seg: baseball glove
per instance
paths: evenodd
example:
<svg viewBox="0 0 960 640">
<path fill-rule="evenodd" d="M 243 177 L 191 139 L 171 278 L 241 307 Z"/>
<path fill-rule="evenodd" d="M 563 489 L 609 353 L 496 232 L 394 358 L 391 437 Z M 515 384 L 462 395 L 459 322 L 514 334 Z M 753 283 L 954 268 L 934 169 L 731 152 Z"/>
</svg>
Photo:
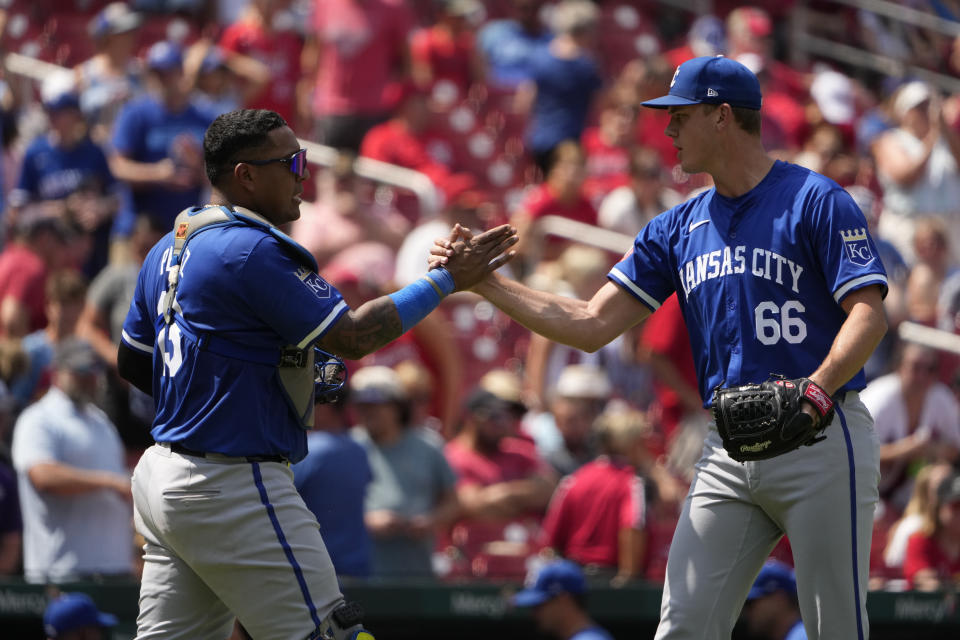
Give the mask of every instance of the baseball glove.
<svg viewBox="0 0 960 640">
<path fill-rule="evenodd" d="M 731 457 L 740 462 L 768 459 L 793 450 L 803 445 L 811 445 L 823 439 L 820 434 L 831 422 L 834 412 L 833 402 L 823 389 L 807 378 L 791 379 L 775 376 L 760 384 L 750 384 L 729 388 L 718 388 L 714 391 L 712 408 L 715 421 L 725 447 Z M 808 400 L 821 417 L 816 421 L 801 409 L 802 399 Z"/>
</svg>

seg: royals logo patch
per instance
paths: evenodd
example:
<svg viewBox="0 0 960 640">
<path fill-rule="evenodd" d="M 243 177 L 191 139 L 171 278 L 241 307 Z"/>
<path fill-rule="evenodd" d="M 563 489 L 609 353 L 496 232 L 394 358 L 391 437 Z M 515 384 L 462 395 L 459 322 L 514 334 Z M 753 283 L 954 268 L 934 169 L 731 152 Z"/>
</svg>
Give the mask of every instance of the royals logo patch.
<svg viewBox="0 0 960 640">
<path fill-rule="evenodd" d="M 865 228 L 853 229 L 840 232 L 844 244 L 844 248 L 847 258 L 854 264 L 860 266 L 865 266 L 874 260 L 874 259 Z"/>
<path fill-rule="evenodd" d="M 331 294 L 331 288 L 319 275 L 305 268 L 301 267 L 295 273 L 296 277 L 315 294 L 317 298 L 324 299 L 329 298 Z"/>
</svg>

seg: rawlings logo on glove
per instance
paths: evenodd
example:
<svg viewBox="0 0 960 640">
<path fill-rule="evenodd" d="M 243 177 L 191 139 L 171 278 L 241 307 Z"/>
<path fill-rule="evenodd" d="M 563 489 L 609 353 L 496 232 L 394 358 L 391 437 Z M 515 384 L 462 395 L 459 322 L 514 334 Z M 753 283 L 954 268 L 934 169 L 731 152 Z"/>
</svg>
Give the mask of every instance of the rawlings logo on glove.
<svg viewBox="0 0 960 640">
<path fill-rule="evenodd" d="M 792 380 L 781 377 L 774 377 L 762 383 L 715 390 L 713 398 L 713 415 L 724 446 L 732 458 L 740 462 L 772 458 L 805 445 L 809 446 L 823 439 L 820 434 L 831 422 L 834 412 L 834 405 L 827 392 L 806 377 Z M 800 408 L 804 398 L 813 405 L 820 417 L 816 420 Z"/>
</svg>

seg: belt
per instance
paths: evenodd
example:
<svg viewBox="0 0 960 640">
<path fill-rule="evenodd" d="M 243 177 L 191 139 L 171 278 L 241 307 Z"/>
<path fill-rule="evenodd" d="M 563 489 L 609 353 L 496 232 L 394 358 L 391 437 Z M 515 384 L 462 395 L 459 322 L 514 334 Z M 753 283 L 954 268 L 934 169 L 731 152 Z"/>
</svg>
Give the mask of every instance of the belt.
<svg viewBox="0 0 960 640">
<path fill-rule="evenodd" d="M 177 442 L 162 442 L 157 444 L 169 449 L 173 452 L 182 455 L 204 458 L 212 461 L 229 462 L 246 462 L 251 463 L 268 462 L 289 463 L 286 457 L 279 455 L 230 456 L 222 454 L 201 452 L 190 449 Z"/>
</svg>

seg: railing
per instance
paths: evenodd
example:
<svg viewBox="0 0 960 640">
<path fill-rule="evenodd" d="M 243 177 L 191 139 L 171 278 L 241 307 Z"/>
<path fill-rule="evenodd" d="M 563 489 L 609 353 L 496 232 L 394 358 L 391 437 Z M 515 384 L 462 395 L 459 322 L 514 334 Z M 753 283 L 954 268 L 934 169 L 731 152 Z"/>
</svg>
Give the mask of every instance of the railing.
<svg viewBox="0 0 960 640">
<path fill-rule="evenodd" d="M 407 190 L 413 193 L 419 201 L 421 219 L 428 219 L 438 214 L 441 206 L 441 196 L 432 181 L 424 174 L 413 170 L 368 158 L 358 157 L 354 163 L 354 171 L 357 176 L 379 183 Z M 308 150 L 308 159 L 312 163 L 327 167 L 333 166 L 338 156 L 338 151 L 334 148 L 304 139 L 299 139 L 301 146 Z"/>
<path fill-rule="evenodd" d="M 912 77 L 923 80 L 948 92 L 960 92 L 960 78 L 920 67 L 896 58 L 880 54 L 809 33 L 810 19 L 809 0 L 801 0 L 791 14 L 790 35 L 790 47 L 792 62 L 805 65 L 812 58 L 828 58 L 847 65 L 876 72 L 896 78 Z M 960 23 L 949 21 L 932 14 L 884 0 L 831 0 L 840 7 L 850 7 L 893 19 L 902 23 L 932 31 L 951 38 L 960 36 Z"/>
</svg>

